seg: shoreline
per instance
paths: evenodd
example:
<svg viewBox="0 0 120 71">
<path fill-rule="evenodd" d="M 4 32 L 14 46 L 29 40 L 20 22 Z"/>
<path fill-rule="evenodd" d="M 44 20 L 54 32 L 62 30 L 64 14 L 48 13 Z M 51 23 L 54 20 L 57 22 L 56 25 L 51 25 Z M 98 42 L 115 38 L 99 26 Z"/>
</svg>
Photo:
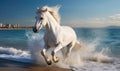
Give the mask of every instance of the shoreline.
<svg viewBox="0 0 120 71">
<path fill-rule="evenodd" d="M 36 66 L 37 67 L 34 66 L 32 67 L 26 68 L 14 67 L 0 67 L 0 71 L 73 71 L 69 69 L 60 68 L 56 67 L 44 67 L 38 66 L 40 67 Z"/>
<path fill-rule="evenodd" d="M 0 30 L 32 30 L 32 27 L 27 27 L 29 28 L 0 28 Z"/>
<path fill-rule="evenodd" d="M 60 68 L 58 67 L 50 66 L 46 66 L 42 65 L 44 66 L 40 65 L 39 65 L 28 63 L 19 62 L 5 59 L 0 58 L 0 71 L 73 71 L 70 69 Z"/>
</svg>

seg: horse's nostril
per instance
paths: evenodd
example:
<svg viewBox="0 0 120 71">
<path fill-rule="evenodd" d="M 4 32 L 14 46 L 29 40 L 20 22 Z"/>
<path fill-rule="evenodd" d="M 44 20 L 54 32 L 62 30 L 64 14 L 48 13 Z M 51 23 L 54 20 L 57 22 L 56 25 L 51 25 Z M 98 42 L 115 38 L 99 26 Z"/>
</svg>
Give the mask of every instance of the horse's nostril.
<svg viewBox="0 0 120 71">
<path fill-rule="evenodd" d="M 36 27 L 35 29 L 34 27 L 33 30 L 36 34 L 37 30 Z"/>
</svg>

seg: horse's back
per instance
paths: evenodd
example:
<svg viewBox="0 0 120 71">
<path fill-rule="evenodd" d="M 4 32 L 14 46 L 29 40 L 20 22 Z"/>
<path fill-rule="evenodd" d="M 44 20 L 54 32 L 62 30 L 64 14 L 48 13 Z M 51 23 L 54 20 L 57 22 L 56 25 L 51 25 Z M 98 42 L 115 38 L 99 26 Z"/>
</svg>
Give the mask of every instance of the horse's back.
<svg viewBox="0 0 120 71">
<path fill-rule="evenodd" d="M 62 26 L 62 31 L 63 31 L 68 34 L 73 35 L 77 36 L 76 35 L 76 34 L 72 27 L 66 26 Z"/>
<path fill-rule="evenodd" d="M 64 43 L 70 43 L 74 41 L 76 41 L 77 37 L 75 32 L 71 27 L 67 26 L 62 26 L 62 28 L 61 33 L 62 31 L 61 36 Z"/>
</svg>

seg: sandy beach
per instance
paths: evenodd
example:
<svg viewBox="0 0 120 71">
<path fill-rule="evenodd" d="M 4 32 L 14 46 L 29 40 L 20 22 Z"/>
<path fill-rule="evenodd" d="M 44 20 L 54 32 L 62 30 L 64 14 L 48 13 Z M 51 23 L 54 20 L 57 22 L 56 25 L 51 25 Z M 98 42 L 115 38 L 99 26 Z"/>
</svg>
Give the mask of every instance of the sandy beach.
<svg viewBox="0 0 120 71">
<path fill-rule="evenodd" d="M 46 66 L 37 65 L 29 63 L 25 63 L 13 61 L 5 59 L 0 59 L 0 71 L 72 71 L 69 69 L 60 68 L 56 67 Z"/>
<path fill-rule="evenodd" d="M 24 68 L 12 67 L 0 67 L 0 71 L 70 71 L 72 70 L 60 68 L 54 67 L 42 67 L 38 66 L 36 67 Z"/>
</svg>

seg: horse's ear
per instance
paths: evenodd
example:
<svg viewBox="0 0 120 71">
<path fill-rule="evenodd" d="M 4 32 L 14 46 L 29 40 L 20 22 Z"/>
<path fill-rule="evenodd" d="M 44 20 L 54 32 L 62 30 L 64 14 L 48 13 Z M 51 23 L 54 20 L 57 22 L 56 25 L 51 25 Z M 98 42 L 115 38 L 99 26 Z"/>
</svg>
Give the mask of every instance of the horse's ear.
<svg viewBox="0 0 120 71">
<path fill-rule="evenodd" d="M 47 12 L 48 10 L 46 7 L 43 11 L 43 12 Z"/>
<path fill-rule="evenodd" d="M 61 7 L 61 5 L 55 5 L 57 6 L 53 7 L 54 11 L 58 12 Z"/>
</svg>

